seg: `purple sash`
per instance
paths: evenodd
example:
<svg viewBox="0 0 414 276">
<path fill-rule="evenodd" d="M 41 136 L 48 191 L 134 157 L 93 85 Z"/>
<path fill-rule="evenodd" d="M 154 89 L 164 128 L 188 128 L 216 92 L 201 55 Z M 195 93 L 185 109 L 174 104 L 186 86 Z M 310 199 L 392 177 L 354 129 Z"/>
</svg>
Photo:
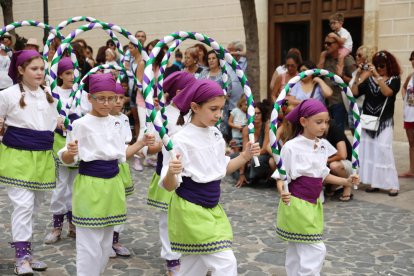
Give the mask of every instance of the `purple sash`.
<svg viewBox="0 0 414 276">
<path fill-rule="evenodd" d="M 180 185 L 181 186 L 175 190 L 176 194 L 188 201 L 206 208 L 213 208 L 218 204 L 220 196 L 220 186 L 221 180 L 214 181 L 207 183 L 198 183 L 194 181 L 189 177 L 182 177 L 183 181 Z"/>
<path fill-rule="evenodd" d="M 316 204 L 320 194 L 322 190 L 322 178 L 318 178 L 303 176 L 291 181 L 289 184 L 289 191 L 292 195 L 296 197 L 314 204 Z"/>
<path fill-rule="evenodd" d="M 22 150 L 37 151 L 41 151 L 52 150 L 54 140 L 54 136 L 52 131 L 39 131 L 30 129 L 14 127 L 15 126 L 8 126 L 3 138 L 3 143 L 8 147 Z"/>
<path fill-rule="evenodd" d="M 104 160 L 96 160 L 88 162 L 81 161 L 79 165 L 79 174 L 95 177 L 107 179 L 115 177 L 119 172 L 118 160 L 102 161 Z"/>
<path fill-rule="evenodd" d="M 157 155 L 157 162 L 155 171 L 157 175 L 161 175 L 161 172 L 163 164 L 163 156 L 162 152 L 159 152 Z"/>
</svg>

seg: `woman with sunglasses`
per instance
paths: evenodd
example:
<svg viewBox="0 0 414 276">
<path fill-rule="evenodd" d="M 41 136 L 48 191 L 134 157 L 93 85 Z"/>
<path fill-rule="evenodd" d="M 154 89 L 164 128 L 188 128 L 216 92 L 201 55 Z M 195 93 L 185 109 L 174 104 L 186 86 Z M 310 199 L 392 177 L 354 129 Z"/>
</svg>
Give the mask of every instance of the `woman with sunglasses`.
<svg viewBox="0 0 414 276">
<path fill-rule="evenodd" d="M 404 104 L 404 129 L 405 129 L 409 144 L 409 154 L 410 166 L 408 171 L 403 173 L 398 176 L 404 178 L 414 178 L 414 73 L 411 73 L 407 78 L 403 86 L 402 93 Z M 414 51 L 412 51 L 410 57 L 409 61 L 414 69 Z"/>
<path fill-rule="evenodd" d="M 354 96 L 365 95 L 365 99 L 363 103 L 362 113 L 365 114 L 379 117 L 379 126 L 377 131 L 372 131 L 363 129 L 361 137 L 360 164 L 360 170 L 361 182 L 372 185 L 365 192 L 377 192 L 381 189 L 388 190 L 389 196 L 397 196 L 399 189 L 398 177 L 392 148 L 394 117 L 394 106 L 396 95 L 400 89 L 401 83 L 400 75 L 401 69 L 395 57 L 387 51 L 380 51 L 373 55 L 372 63 L 367 63 L 367 70 L 363 70 L 361 65 L 357 70 L 355 81 L 352 86 L 352 91 Z"/>
<path fill-rule="evenodd" d="M 298 67 L 301 62 L 301 61 L 298 55 L 293 53 L 291 53 L 287 55 L 285 62 L 285 66 L 287 70 L 285 73 L 278 75 L 275 81 L 275 84 L 273 88 L 271 98 L 272 96 L 273 103 L 277 98 L 280 92 L 289 81 L 292 78 L 298 74 Z"/>
</svg>

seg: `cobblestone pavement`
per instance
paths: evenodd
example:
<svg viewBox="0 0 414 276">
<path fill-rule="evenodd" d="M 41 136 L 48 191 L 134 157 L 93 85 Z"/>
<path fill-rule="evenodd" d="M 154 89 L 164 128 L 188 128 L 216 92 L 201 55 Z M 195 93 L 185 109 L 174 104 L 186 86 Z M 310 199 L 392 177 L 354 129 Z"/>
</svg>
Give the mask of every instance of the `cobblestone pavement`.
<svg viewBox="0 0 414 276">
<path fill-rule="evenodd" d="M 408 210 L 362 200 L 366 193 L 356 191 L 354 200 L 346 204 L 334 199 L 328 199 L 325 205 L 325 242 L 327 249 L 327 254 L 322 275 L 414 275 L 414 209 Z M 234 233 L 234 249 L 238 262 L 239 275 L 257 276 L 262 275 L 285 275 L 284 262 L 286 244 L 275 237 L 274 225 L 278 201 L 278 195 L 274 189 L 243 188 L 237 189 L 232 186 L 233 181 L 228 177 L 222 184 L 222 193 L 221 202 L 231 221 Z M 132 258 L 118 258 L 110 261 L 105 275 L 165 275 L 164 261 L 159 258 L 160 244 L 158 237 L 158 213 L 146 205 L 146 195 L 147 187 L 152 175 L 152 170 L 147 167 L 143 173 L 132 172 L 136 183 L 136 193 L 128 199 L 129 219 L 120 238 L 121 243 L 125 244 L 132 252 Z M 65 237 L 55 245 L 46 245 L 42 242 L 46 233 L 51 227 L 51 216 L 48 210 L 50 193 L 48 193 L 36 219 L 33 244 L 35 256 L 49 264 L 48 271 L 34 275 L 75 275 L 75 244 L 73 240 Z M 10 235 L 10 216 L 12 208 L 4 187 L 0 189 L 0 230 L 2 234 L 0 238 L 0 275 L 13 275 L 13 262 L 14 250 L 9 247 Z M 387 195 L 377 195 L 389 199 Z"/>
</svg>

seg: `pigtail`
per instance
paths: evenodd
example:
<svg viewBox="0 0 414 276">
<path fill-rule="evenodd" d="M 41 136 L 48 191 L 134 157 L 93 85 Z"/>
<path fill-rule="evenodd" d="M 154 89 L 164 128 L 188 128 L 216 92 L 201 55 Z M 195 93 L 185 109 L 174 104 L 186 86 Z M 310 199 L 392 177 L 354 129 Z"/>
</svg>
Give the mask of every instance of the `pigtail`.
<svg viewBox="0 0 414 276">
<path fill-rule="evenodd" d="M 185 114 L 182 112 L 180 112 L 180 114 L 177 120 L 176 125 L 180 126 L 184 125 L 185 121 L 184 118 Z"/>
<path fill-rule="evenodd" d="M 22 82 L 17 83 L 19 84 L 19 87 L 21 92 L 21 96 L 19 102 L 20 107 L 23 108 L 27 105 L 26 104 L 24 100 L 24 99 L 26 92 L 24 90 Z"/>
<path fill-rule="evenodd" d="M 40 86 L 44 92 L 46 96 L 46 98 L 48 102 L 49 104 L 50 102 L 50 104 L 54 102 L 54 99 L 50 93 L 49 93 L 45 90 L 45 86 L 41 85 Z"/>
</svg>

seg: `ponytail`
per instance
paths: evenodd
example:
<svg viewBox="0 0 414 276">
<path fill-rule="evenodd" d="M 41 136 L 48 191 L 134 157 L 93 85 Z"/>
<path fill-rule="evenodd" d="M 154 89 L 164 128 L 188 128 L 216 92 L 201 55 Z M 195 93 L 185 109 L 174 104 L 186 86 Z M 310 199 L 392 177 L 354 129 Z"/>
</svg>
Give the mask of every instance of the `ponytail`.
<svg viewBox="0 0 414 276">
<path fill-rule="evenodd" d="M 184 118 L 185 114 L 181 112 L 180 113 L 180 114 L 177 120 L 176 125 L 180 126 L 184 125 L 185 121 Z"/>
<path fill-rule="evenodd" d="M 46 96 L 46 98 L 48 102 L 49 104 L 50 102 L 50 104 L 54 102 L 54 99 L 50 93 L 49 93 L 45 90 L 45 86 L 41 85 L 40 86 L 44 92 Z"/>
</svg>

